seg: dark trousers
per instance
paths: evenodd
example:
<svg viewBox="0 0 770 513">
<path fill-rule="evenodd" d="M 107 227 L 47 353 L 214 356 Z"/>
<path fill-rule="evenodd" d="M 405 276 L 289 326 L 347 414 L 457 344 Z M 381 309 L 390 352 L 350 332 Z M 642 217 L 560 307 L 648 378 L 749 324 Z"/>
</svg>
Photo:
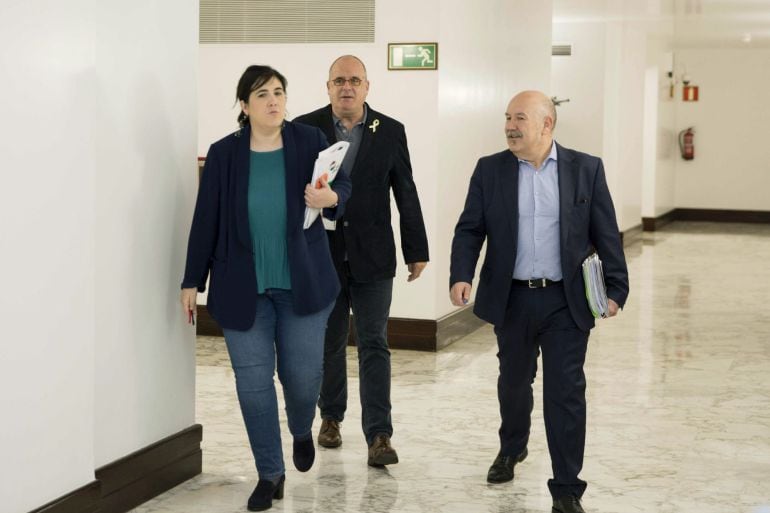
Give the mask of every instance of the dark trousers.
<svg viewBox="0 0 770 513">
<path fill-rule="evenodd" d="M 543 410 L 548 446 L 552 462 L 553 478 L 547 483 L 552 496 L 557 498 L 569 494 L 581 497 L 587 484 L 578 478 L 583 462 L 586 426 L 585 375 L 583 369 L 589 333 L 578 328 L 569 311 L 563 288 L 560 284 L 540 289 L 533 289 L 512 285 L 509 297 L 504 325 L 495 327 L 498 343 L 499 374 L 498 383 L 498 397 L 500 405 L 501 425 L 499 432 L 502 455 L 516 456 L 527 446 L 530 431 L 533 394 L 532 385 L 536 376 L 538 354 L 542 350 L 543 380 Z"/>
<path fill-rule="evenodd" d="M 382 433 L 392 437 L 391 405 L 390 401 L 391 373 L 390 353 L 387 341 L 387 323 L 392 295 L 392 279 L 369 282 L 357 282 L 349 274 L 341 278 L 342 288 L 328 321 L 325 340 L 323 379 L 318 403 L 322 418 L 342 421 L 346 410 L 347 397 L 346 349 L 349 332 L 349 313 L 352 308 L 356 330 L 359 368 L 359 388 L 362 411 L 362 428 L 368 444 L 372 443 L 375 436 Z"/>
</svg>

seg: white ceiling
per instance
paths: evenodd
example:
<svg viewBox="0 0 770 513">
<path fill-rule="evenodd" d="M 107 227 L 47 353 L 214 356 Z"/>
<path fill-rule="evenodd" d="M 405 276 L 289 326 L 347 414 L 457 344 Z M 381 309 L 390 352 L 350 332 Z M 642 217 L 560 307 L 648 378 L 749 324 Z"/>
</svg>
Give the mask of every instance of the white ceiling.
<svg viewBox="0 0 770 513">
<path fill-rule="evenodd" d="M 668 34 L 673 37 L 674 48 L 770 48 L 770 0 L 553 0 L 554 21 L 566 23 L 619 20 L 631 21 L 646 25 L 650 31 Z"/>
</svg>

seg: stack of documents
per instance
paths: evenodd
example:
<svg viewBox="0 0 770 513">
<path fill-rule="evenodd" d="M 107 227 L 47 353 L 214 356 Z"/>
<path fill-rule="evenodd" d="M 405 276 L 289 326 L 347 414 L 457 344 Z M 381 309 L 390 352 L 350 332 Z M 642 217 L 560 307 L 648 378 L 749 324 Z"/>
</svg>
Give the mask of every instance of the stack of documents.
<svg viewBox="0 0 770 513">
<path fill-rule="evenodd" d="M 340 168 L 350 143 L 344 141 L 340 141 L 320 152 L 315 162 L 314 169 L 311 182 L 315 188 L 319 189 L 322 187 L 321 178 L 326 178 L 327 183 L 331 184 Z M 303 226 L 304 229 L 309 228 L 319 215 L 321 213 L 321 209 L 306 207 Z"/>
<path fill-rule="evenodd" d="M 602 263 L 597 254 L 595 253 L 585 259 L 582 265 L 582 269 L 586 295 L 589 307 L 592 313 L 595 318 L 603 317 L 607 317 L 608 309 L 608 301 L 604 279 Z"/>
</svg>

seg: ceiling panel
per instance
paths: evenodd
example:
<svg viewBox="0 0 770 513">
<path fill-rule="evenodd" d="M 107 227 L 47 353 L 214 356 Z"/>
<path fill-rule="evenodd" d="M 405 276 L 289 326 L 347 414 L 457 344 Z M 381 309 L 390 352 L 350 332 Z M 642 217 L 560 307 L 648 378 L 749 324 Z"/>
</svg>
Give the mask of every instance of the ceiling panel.
<svg viewBox="0 0 770 513">
<path fill-rule="evenodd" d="M 670 32 L 676 48 L 770 48 L 770 0 L 553 0 L 553 15 L 555 23 L 573 23 L 607 21 L 627 21 L 642 24 L 651 32 Z"/>
</svg>

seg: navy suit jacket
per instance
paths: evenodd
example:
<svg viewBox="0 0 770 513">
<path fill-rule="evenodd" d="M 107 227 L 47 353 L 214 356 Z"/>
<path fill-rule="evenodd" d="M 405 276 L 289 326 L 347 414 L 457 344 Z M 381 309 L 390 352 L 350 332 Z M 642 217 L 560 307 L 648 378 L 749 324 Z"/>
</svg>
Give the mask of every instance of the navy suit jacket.
<svg viewBox="0 0 770 513">
<path fill-rule="evenodd" d="M 211 315 L 225 329 L 248 330 L 254 323 L 258 294 L 252 242 L 248 216 L 248 193 L 250 157 L 250 130 L 248 126 L 214 143 L 210 148 L 201 179 L 189 240 L 185 273 L 181 288 L 196 288 L 203 293 L 209 272 L 210 280 L 207 307 Z M 282 130 L 286 186 L 288 256 L 295 313 L 305 315 L 319 311 L 336 299 L 340 289 L 339 281 L 332 262 L 327 239 L 320 216 L 307 230 L 303 230 L 305 205 L 304 188 L 311 180 L 315 160 L 319 152 L 329 146 L 321 130 L 287 121 Z M 323 210 L 323 216 L 333 219 L 340 218 L 351 191 L 351 181 L 343 173 L 339 173 L 331 186 L 339 197 L 337 208 Z"/>
<path fill-rule="evenodd" d="M 328 231 L 333 256 L 341 277 L 346 278 L 343 262 L 347 260 L 351 274 L 358 282 L 368 282 L 393 278 L 396 273 L 396 251 L 393 230 L 391 224 L 391 189 L 399 212 L 400 222 L 401 247 L 405 263 L 425 262 L 429 260 L 428 242 L 419 200 L 413 177 L 404 126 L 396 120 L 374 110 L 367 103 L 367 116 L 361 142 L 352 169 L 342 169 L 351 175 L 354 192 L 335 231 Z M 328 106 L 298 117 L 293 121 L 320 128 L 330 141 L 336 142 L 332 108 Z"/>
<path fill-rule="evenodd" d="M 487 243 L 486 256 L 481 269 L 473 313 L 496 326 L 503 324 L 517 252 L 518 218 L 518 160 L 512 152 L 507 150 L 480 159 L 472 176 L 464 209 L 456 226 L 452 247 L 450 278 L 450 286 L 458 282 L 472 283 L 481 247 L 485 239 Z M 608 188 L 602 162 L 599 158 L 557 145 L 559 197 L 560 251 L 564 290 L 572 317 L 580 328 L 587 331 L 594 327 L 594 320 L 587 303 L 582 275 L 582 261 L 595 250 L 602 260 L 608 297 L 622 307 L 627 299 L 629 288 L 627 269 L 614 209 Z"/>
</svg>

